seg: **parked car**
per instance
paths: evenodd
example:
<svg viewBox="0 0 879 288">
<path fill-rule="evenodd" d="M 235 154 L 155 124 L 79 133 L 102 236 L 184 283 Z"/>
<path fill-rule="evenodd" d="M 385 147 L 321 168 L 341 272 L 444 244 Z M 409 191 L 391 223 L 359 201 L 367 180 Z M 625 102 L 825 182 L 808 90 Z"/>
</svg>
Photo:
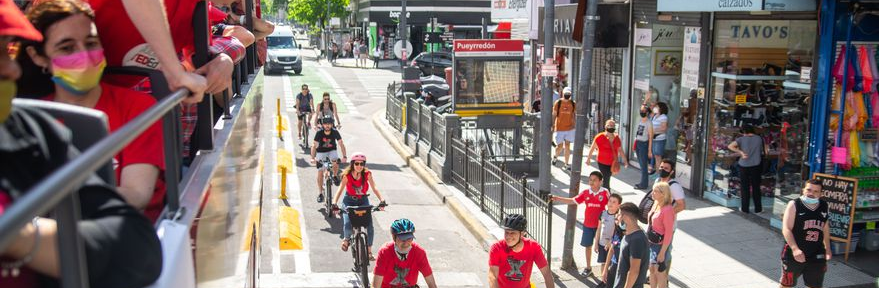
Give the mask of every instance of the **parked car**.
<svg viewBox="0 0 879 288">
<path fill-rule="evenodd" d="M 445 77 L 444 69 L 452 66 L 452 55 L 448 52 L 422 52 L 413 59 L 411 65 L 419 68 L 424 76 L 435 75 L 442 77 Z"/>
<path fill-rule="evenodd" d="M 267 50 L 267 61 L 264 68 L 265 74 L 270 74 L 276 71 L 284 71 L 293 70 L 295 74 L 300 74 L 302 70 L 301 44 L 297 44 L 296 40 L 290 26 L 278 26 L 267 38 L 268 49 Z"/>
</svg>

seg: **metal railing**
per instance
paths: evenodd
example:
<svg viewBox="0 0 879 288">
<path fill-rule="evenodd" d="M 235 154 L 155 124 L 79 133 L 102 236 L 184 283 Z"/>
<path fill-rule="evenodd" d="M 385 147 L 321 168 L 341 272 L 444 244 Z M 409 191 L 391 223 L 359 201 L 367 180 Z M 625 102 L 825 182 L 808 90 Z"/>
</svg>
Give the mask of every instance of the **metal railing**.
<svg viewBox="0 0 879 288">
<path fill-rule="evenodd" d="M 395 83 L 388 84 L 387 92 L 386 109 L 386 118 L 389 122 L 391 126 L 399 131 L 402 131 L 404 123 L 404 114 L 405 104 L 402 95 L 398 96 L 397 92 L 400 91 L 401 83 Z"/>
<path fill-rule="evenodd" d="M 488 159 L 486 150 L 477 151 L 473 144 L 461 139 L 453 138 L 450 143 L 450 155 L 445 156 L 450 158 L 451 183 L 459 189 L 496 223 L 500 224 L 506 215 L 517 213 L 525 216 L 528 221 L 528 227 L 527 232 L 530 237 L 542 244 L 547 260 L 551 261 L 552 206 L 546 199 L 546 195 L 540 195 L 537 189 L 527 181 L 527 175 L 517 176 L 508 172 L 505 163 L 496 163 Z"/>
</svg>

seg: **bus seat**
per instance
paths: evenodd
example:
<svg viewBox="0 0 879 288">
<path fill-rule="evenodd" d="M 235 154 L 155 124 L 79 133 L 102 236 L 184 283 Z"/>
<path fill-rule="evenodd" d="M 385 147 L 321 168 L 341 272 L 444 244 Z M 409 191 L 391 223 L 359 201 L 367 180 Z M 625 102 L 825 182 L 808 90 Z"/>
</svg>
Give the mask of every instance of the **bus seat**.
<svg viewBox="0 0 879 288">
<path fill-rule="evenodd" d="M 43 111 L 59 121 L 71 130 L 72 139 L 72 143 L 78 150 L 83 151 L 90 147 L 109 135 L 108 119 L 106 114 L 98 110 L 55 102 L 29 99 L 13 99 L 13 106 L 21 106 L 33 108 Z M 112 162 L 108 162 L 96 171 L 97 175 L 108 184 L 116 186 L 115 175 Z"/>
</svg>

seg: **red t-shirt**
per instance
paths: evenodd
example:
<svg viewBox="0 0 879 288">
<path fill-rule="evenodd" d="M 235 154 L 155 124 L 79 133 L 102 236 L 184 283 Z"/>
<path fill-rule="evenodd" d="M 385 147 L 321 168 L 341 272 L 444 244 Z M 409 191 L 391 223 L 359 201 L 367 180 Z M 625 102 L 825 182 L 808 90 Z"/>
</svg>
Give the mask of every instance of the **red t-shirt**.
<svg viewBox="0 0 879 288">
<path fill-rule="evenodd" d="M 527 238 L 523 238 L 523 249 L 518 252 L 511 251 L 504 240 L 500 240 L 491 247 L 489 257 L 489 266 L 497 266 L 499 270 L 497 279 L 499 287 L 508 288 L 525 288 L 530 287 L 530 278 L 534 264 L 536 264 L 539 270 L 548 264 L 541 247 L 537 242 Z"/>
<path fill-rule="evenodd" d="M 597 134 L 593 141 L 597 146 L 598 152 L 597 161 L 602 164 L 607 165 L 612 165 L 614 161 L 614 157 L 618 156 L 618 152 L 621 148 L 621 141 L 619 137 L 615 136 L 613 143 L 613 147 L 611 147 L 610 141 L 606 135 L 605 132 Z M 605 175 L 606 179 L 610 175 Z"/>
<path fill-rule="evenodd" d="M 164 207 L 165 185 L 162 172 L 165 168 L 162 131 L 161 121 L 157 121 L 149 128 L 120 151 L 113 159 L 114 169 L 116 173 L 117 184 L 122 185 L 121 174 L 122 168 L 132 164 L 148 164 L 158 167 L 160 171 L 155 187 L 153 195 L 144 213 L 152 222 L 156 220 Z M 150 95 L 105 83 L 101 82 L 102 93 L 100 98 L 93 109 L 104 112 L 108 117 L 110 134 L 115 131 L 152 106 L 156 102 Z M 54 95 L 49 95 L 46 100 L 54 101 Z"/>
<path fill-rule="evenodd" d="M 95 13 L 95 23 L 104 48 L 108 66 L 134 66 L 153 69 L 159 69 L 158 59 L 140 34 L 127 14 L 121 0 L 87 0 Z M 184 49 L 190 50 L 194 43 L 194 32 L 192 21 L 196 3 L 202 0 L 163 0 L 175 49 L 178 54 L 183 54 Z M 124 87 L 131 87 L 138 83 L 144 77 L 135 77 L 115 75 L 108 75 L 109 82 Z"/>
<path fill-rule="evenodd" d="M 432 276 L 432 271 L 425 250 L 416 243 L 412 243 L 412 247 L 405 260 L 400 260 L 397 256 L 394 247 L 394 242 L 389 242 L 379 249 L 374 274 L 384 277 L 380 288 L 397 287 L 409 287 L 417 284 L 419 271 L 424 277 Z"/>
<path fill-rule="evenodd" d="M 364 171 L 358 180 L 353 177 L 353 172 L 346 174 L 347 185 L 346 194 L 350 196 L 359 197 L 364 196 L 368 194 L 369 186 L 368 180 L 372 173 L 368 171 Z"/>
<path fill-rule="evenodd" d="M 574 201 L 579 204 L 586 204 L 584 219 L 584 226 L 590 228 L 598 228 L 599 219 L 603 211 L 604 211 L 609 200 L 609 193 L 606 188 L 602 187 L 596 192 L 592 191 L 591 187 L 589 187 L 582 191 L 579 195 L 574 198 Z"/>
</svg>

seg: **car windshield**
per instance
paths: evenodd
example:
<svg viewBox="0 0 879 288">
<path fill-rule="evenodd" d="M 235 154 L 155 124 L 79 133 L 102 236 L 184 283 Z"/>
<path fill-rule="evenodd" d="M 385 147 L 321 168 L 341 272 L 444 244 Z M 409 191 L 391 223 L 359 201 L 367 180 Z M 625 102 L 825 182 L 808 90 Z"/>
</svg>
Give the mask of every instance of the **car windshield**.
<svg viewBox="0 0 879 288">
<path fill-rule="evenodd" d="M 291 49 L 297 47 L 295 41 L 293 37 L 281 36 L 277 36 L 273 37 L 268 37 L 267 40 L 268 48 L 281 49 Z"/>
</svg>

